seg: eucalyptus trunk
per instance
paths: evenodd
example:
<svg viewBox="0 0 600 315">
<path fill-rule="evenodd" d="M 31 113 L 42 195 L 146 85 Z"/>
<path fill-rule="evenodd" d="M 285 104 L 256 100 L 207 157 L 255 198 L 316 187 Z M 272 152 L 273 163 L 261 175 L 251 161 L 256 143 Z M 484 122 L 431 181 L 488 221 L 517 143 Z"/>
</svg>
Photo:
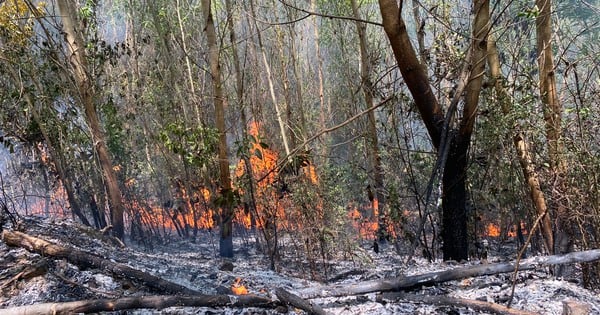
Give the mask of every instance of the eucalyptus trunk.
<svg viewBox="0 0 600 315">
<path fill-rule="evenodd" d="M 86 121 L 90 129 L 93 143 L 93 147 L 98 157 L 103 174 L 111 212 L 112 229 L 114 236 L 123 239 L 124 235 L 124 223 L 123 219 L 124 209 L 120 190 L 115 172 L 113 168 L 113 164 L 106 144 L 105 137 L 100 124 L 96 110 L 95 101 L 95 87 L 89 74 L 90 73 L 85 52 L 85 47 L 82 36 L 76 22 L 77 16 L 77 11 L 75 6 L 75 2 L 66 0 L 58 0 L 57 3 L 62 19 L 63 29 L 67 43 L 68 59 L 72 68 L 72 75 L 77 87 L 78 94 L 80 99 L 83 104 Z"/>
<path fill-rule="evenodd" d="M 367 127 L 367 152 L 370 158 L 372 169 L 373 187 L 375 191 L 372 207 L 378 223 L 377 238 L 378 241 L 384 241 L 387 236 L 386 227 L 384 205 L 385 204 L 384 193 L 383 172 L 376 125 L 375 111 L 372 110 L 367 113 L 368 122 Z M 374 104 L 374 87 L 371 78 L 372 66 L 370 60 L 368 48 L 368 43 L 365 23 L 356 21 L 357 31 L 359 39 L 360 53 L 361 79 L 361 85 L 363 92 L 366 108 L 371 108 Z M 356 0 L 351 1 L 353 14 L 357 21 L 361 19 L 357 2 Z"/>
<path fill-rule="evenodd" d="M 205 19 L 205 29 L 209 52 L 209 56 L 210 72 L 213 84 L 213 97 L 214 101 L 216 126 L 219 132 L 219 140 L 218 153 L 220 176 L 220 192 L 222 200 L 221 204 L 220 237 L 220 255 L 223 257 L 233 257 L 233 248 L 232 223 L 234 214 L 233 211 L 233 194 L 229 169 L 229 163 L 226 132 L 225 117 L 225 98 L 221 78 L 221 74 L 219 56 L 219 49 L 210 0 L 202 0 L 202 7 Z"/>
</svg>

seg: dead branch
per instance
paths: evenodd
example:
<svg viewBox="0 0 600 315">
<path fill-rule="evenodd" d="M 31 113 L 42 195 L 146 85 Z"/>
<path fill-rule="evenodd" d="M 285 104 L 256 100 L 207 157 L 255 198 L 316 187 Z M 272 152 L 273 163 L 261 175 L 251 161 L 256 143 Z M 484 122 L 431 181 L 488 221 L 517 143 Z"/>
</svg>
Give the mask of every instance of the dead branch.
<svg viewBox="0 0 600 315">
<path fill-rule="evenodd" d="M 48 267 L 46 259 L 41 259 L 41 260 L 32 265 L 29 265 L 25 267 L 21 267 L 21 269 L 17 274 L 0 286 L 0 290 L 1 290 L 13 283 L 22 280 L 33 278 L 44 274 L 48 271 Z"/>
<path fill-rule="evenodd" d="M 136 309 L 162 309 L 173 306 L 202 307 L 251 307 L 274 308 L 278 305 L 267 298 L 254 295 L 235 296 L 223 295 L 198 295 L 194 296 L 158 296 L 132 297 L 112 299 L 87 300 L 59 303 L 47 303 L 16 307 L 5 309 L 0 309 L 0 315 L 25 315 L 92 313 Z"/>
<path fill-rule="evenodd" d="M 22 247 L 30 251 L 38 253 L 41 255 L 65 259 L 71 263 L 83 268 L 94 268 L 112 273 L 116 276 L 140 282 L 157 293 L 196 295 L 201 293 L 186 287 L 119 263 L 95 255 L 87 252 L 64 246 L 60 246 L 24 233 L 13 231 L 4 230 L 2 233 L 2 240 L 8 245 Z"/>
<path fill-rule="evenodd" d="M 388 292 L 383 294 L 382 299 L 397 301 L 400 300 L 404 300 L 412 302 L 429 304 L 444 305 L 448 305 L 460 307 L 466 307 L 478 311 L 502 315 L 537 315 L 539 313 L 509 308 L 500 304 L 482 301 L 444 296 L 428 296 L 395 292 Z"/>
<path fill-rule="evenodd" d="M 282 288 L 277 288 L 275 292 L 278 299 L 283 302 L 290 305 L 303 310 L 310 314 L 323 315 L 328 314 L 317 304 L 306 300 Z"/>
<path fill-rule="evenodd" d="M 296 291 L 296 294 L 306 299 L 321 297 L 325 297 L 344 296 L 362 294 L 381 291 L 404 291 L 454 280 L 462 279 L 472 277 L 505 273 L 514 271 L 516 266 L 514 262 L 506 262 L 508 263 L 489 264 L 461 267 L 449 270 L 417 275 L 367 281 L 346 285 L 335 285 L 301 289 Z M 546 265 L 555 265 L 588 262 L 600 260 L 600 249 L 586 251 L 574 252 L 562 255 L 544 256 L 533 257 L 522 261 L 519 265 L 519 270 L 531 270 Z"/>
</svg>

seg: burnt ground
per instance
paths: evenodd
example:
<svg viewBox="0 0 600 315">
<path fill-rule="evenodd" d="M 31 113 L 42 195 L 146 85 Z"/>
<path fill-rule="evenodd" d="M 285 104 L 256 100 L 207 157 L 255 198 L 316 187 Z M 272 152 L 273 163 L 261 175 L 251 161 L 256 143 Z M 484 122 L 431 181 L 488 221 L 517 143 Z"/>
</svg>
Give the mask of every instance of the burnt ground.
<svg viewBox="0 0 600 315">
<path fill-rule="evenodd" d="M 310 263 L 284 251 L 275 271 L 269 269 L 269 261 L 257 251 L 252 234 L 245 233 L 235 238 L 236 255 L 231 264 L 218 257 L 218 236 L 216 232 L 202 231 L 196 241 L 175 241 L 151 247 L 129 244 L 125 249 L 103 238 L 97 231 L 69 222 L 29 217 L 20 224 L 23 231 L 31 235 L 98 255 L 174 282 L 206 294 L 227 294 L 238 277 L 251 293 L 275 299 L 274 289 L 281 287 L 293 292 L 297 289 L 325 285 L 324 278 L 330 279 L 329 283 L 348 284 L 363 281 L 446 270 L 458 266 L 439 261 L 431 262 L 417 256 L 407 264 L 406 257 L 397 254 L 393 247 L 382 248 L 376 255 L 368 246 L 354 248 L 353 252 L 327 261 L 318 260 L 320 266 L 327 265 L 328 272 L 311 273 Z M 0 241 L 0 314 L 10 307 L 48 302 L 63 302 L 79 300 L 151 295 L 157 294 L 135 281 L 125 280 L 96 269 L 83 270 L 65 260 L 39 256 L 22 248 L 10 247 Z M 545 314 L 563 314 L 563 305 L 568 301 L 588 307 L 590 314 L 600 314 L 600 295 L 583 288 L 576 266 L 572 266 L 564 279 L 556 279 L 544 268 L 532 271 L 523 271 L 518 274 L 512 308 Z M 314 299 L 328 312 L 334 314 L 483 314 L 465 307 L 433 305 L 426 303 L 386 300 L 373 293 L 356 296 Z M 511 293 L 511 273 L 453 281 L 419 289 L 412 293 L 431 296 L 440 295 L 506 304 Z M 173 307 L 161 310 L 140 310 L 112 313 L 117 314 L 279 314 L 280 310 L 252 308 L 208 308 Z M 514 250 L 492 242 L 489 263 L 506 261 Z M 22 269 L 36 264 L 42 266 L 39 271 L 23 279 L 13 279 Z M 303 314 L 303 311 L 290 307 L 287 314 Z M 466 264 L 480 264 L 480 261 L 471 261 Z"/>
</svg>

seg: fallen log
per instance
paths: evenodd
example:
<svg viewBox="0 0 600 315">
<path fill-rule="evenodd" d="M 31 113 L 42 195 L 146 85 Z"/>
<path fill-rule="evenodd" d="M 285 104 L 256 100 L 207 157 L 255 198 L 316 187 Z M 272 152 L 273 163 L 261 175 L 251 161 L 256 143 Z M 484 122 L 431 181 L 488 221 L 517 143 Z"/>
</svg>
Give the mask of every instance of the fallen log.
<svg viewBox="0 0 600 315">
<path fill-rule="evenodd" d="M 0 309 L 0 315 L 30 315 L 92 313 L 114 311 L 137 309 L 155 309 L 160 310 L 165 308 L 174 306 L 189 307 L 249 307 L 274 308 L 279 305 L 269 299 L 264 297 L 253 295 L 236 296 L 222 295 L 197 295 L 195 296 L 158 296 L 130 297 L 115 299 L 84 300 L 80 301 L 57 303 L 47 303 L 15 307 L 14 308 Z"/>
<path fill-rule="evenodd" d="M 327 313 L 317 304 L 306 300 L 282 288 L 277 288 L 275 292 L 278 299 L 283 302 L 305 311 L 310 314 L 323 315 L 327 315 Z"/>
<path fill-rule="evenodd" d="M 334 297 L 363 294 L 375 292 L 396 291 L 406 291 L 449 281 L 462 279 L 472 277 L 512 272 L 515 270 L 516 266 L 514 262 L 506 262 L 508 263 L 487 264 L 477 265 L 457 268 L 449 270 L 417 275 L 366 281 L 344 285 L 333 285 L 300 289 L 295 291 L 296 294 L 305 299 L 310 299 L 320 297 Z M 546 265 L 556 265 L 574 263 L 590 262 L 600 260 L 600 249 L 586 251 L 574 252 L 562 255 L 544 256 L 532 257 L 528 259 L 522 260 L 518 266 L 518 270 L 531 270 Z"/>
<path fill-rule="evenodd" d="M 32 252 L 36 252 L 43 256 L 47 256 L 65 259 L 71 263 L 82 268 L 95 268 L 100 270 L 109 272 L 118 277 L 124 278 L 142 283 L 156 293 L 167 294 L 201 295 L 201 292 L 197 291 L 133 268 L 121 263 L 117 263 L 90 253 L 64 246 L 54 244 L 42 239 L 31 236 L 27 234 L 15 231 L 4 230 L 2 233 L 2 240 L 8 245 L 22 247 Z"/>
<path fill-rule="evenodd" d="M 483 301 L 460 298 L 445 296 L 429 296 L 396 292 L 387 292 L 382 294 L 381 299 L 396 301 L 403 300 L 415 303 L 420 303 L 442 305 L 447 305 L 461 307 L 466 307 L 478 311 L 501 315 L 539 315 L 539 313 L 511 308 L 495 303 Z"/>
</svg>

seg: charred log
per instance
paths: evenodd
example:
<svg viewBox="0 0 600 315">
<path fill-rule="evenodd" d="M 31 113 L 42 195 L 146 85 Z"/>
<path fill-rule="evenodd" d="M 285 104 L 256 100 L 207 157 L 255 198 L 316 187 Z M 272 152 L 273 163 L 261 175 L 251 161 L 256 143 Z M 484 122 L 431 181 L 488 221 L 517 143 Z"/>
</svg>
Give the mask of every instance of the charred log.
<svg viewBox="0 0 600 315">
<path fill-rule="evenodd" d="M 574 252 L 563 255 L 544 256 L 534 257 L 521 261 L 518 266 L 514 262 L 510 262 L 493 264 L 487 264 L 455 268 L 450 270 L 436 272 L 409 276 L 367 281 L 352 284 L 325 286 L 312 288 L 308 288 L 297 290 L 296 294 L 306 299 L 321 297 L 345 296 L 388 291 L 408 291 L 449 281 L 463 279 L 471 277 L 490 275 L 513 272 L 518 267 L 518 270 L 532 270 L 547 265 L 556 265 L 596 261 L 600 260 L 600 249 L 586 251 Z"/>
<path fill-rule="evenodd" d="M 133 268 L 123 264 L 114 262 L 87 252 L 64 246 L 57 245 L 36 237 L 20 232 L 4 230 L 2 233 L 2 239 L 7 245 L 21 247 L 44 256 L 59 258 L 68 260 L 69 262 L 82 268 L 94 268 L 109 272 L 116 276 L 127 279 L 140 282 L 155 292 L 162 293 L 173 294 L 200 295 L 199 292 L 158 277 Z"/>
<path fill-rule="evenodd" d="M 495 303 L 483 301 L 460 298 L 445 296 L 428 296 L 395 292 L 388 292 L 381 295 L 378 299 L 387 300 L 399 301 L 403 300 L 413 302 L 440 305 L 445 305 L 469 308 L 478 311 L 502 315 L 535 315 L 539 313 L 511 308 Z"/>
<path fill-rule="evenodd" d="M 196 296 L 159 296 L 131 297 L 115 299 L 110 299 L 88 300 L 59 303 L 47 303 L 4 309 L 0 310 L 0 314 L 26 315 L 91 313 L 137 309 L 162 309 L 174 306 L 205 307 L 251 307 L 274 308 L 278 306 L 268 298 L 252 295 L 237 296 L 219 295 L 198 295 Z"/>
<path fill-rule="evenodd" d="M 310 314 L 324 315 L 327 314 L 322 307 L 317 304 L 313 302 L 308 301 L 282 288 L 278 288 L 275 292 L 279 300 L 285 303 L 308 312 Z"/>
</svg>

